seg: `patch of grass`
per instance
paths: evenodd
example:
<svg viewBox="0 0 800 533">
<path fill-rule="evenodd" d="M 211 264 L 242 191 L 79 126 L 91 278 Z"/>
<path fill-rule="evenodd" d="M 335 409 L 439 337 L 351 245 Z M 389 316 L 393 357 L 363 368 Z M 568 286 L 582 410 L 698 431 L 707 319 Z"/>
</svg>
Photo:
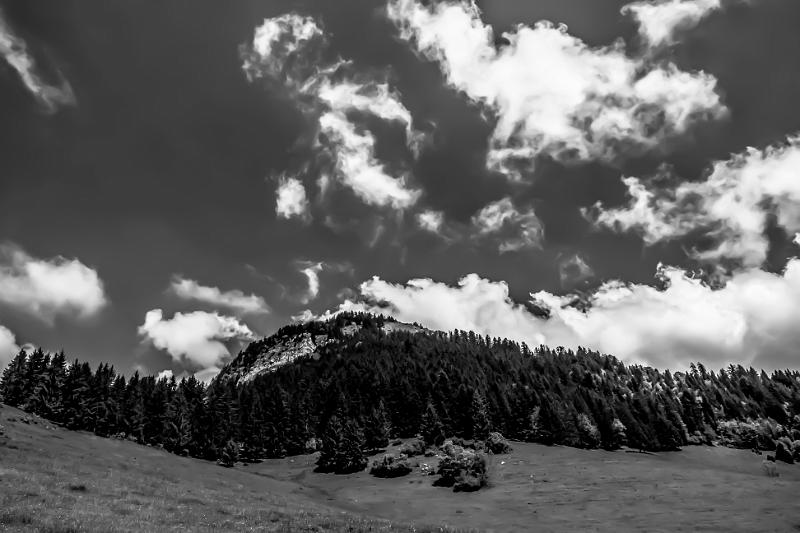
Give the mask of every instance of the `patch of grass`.
<svg viewBox="0 0 800 533">
<path fill-rule="evenodd" d="M 0 525 L 9 526 L 29 525 L 33 523 L 33 518 L 28 514 L 22 511 L 14 510 L 7 510 L 3 511 L 0 511 Z"/>
</svg>

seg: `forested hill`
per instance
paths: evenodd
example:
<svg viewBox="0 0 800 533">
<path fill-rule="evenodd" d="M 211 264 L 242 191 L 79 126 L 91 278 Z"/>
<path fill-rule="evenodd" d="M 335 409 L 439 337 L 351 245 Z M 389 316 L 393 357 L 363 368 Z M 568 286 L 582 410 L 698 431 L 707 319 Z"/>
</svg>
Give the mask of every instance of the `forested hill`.
<svg viewBox="0 0 800 533">
<path fill-rule="evenodd" d="M 182 380 L 119 376 L 105 364 L 93 370 L 85 363 L 66 364 L 64 354 L 21 353 L 3 373 L 0 390 L 6 404 L 22 407 L 70 427 L 108 436 L 118 435 L 200 457 L 217 458 L 234 443 L 242 458 L 276 457 L 306 452 L 319 439 L 332 431 L 348 433 L 364 449 L 380 448 L 389 436 L 421 435 L 433 442 L 443 435 L 482 439 L 491 429 L 513 439 L 588 448 L 614 449 L 624 445 L 645 450 L 673 450 L 688 444 L 722 444 L 770 449 L 791 447 L 800 435 L 800 373 L 792 371 L 761 372 L 735 365 L 716 372 L 697 364 L 687 373 L 624 365 L 614 357 L 583 349 L 575 351 L 528 346 L 507 340 L 482 337 L 471 332 L 433 332 L 419 328 L 386 327 L 387 318 L 343 313 L 330 322 L 293 325 L 243 351 L 235 365 L 241 372 L 277 343 L 306 334 L 328 336 L 312 353 L 245 380 L 219 378 L 207 387 L 193 378 Z"/>
</svg>

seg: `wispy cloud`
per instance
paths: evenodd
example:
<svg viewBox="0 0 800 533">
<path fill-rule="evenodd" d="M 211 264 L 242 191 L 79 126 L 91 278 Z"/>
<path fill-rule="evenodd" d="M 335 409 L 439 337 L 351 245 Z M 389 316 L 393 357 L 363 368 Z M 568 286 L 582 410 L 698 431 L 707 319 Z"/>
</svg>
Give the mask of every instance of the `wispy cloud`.
<svg viewBox="0 0 800 533">
<path fill-rule="evenodd" d="M 1 9 L 0 10 L 0 53 L 7 63 L 16 71 L 27 90 L 31 93 L 47 112 L 53 112 L 62 106 L 71 106 L 76 104 L 75 95 L 69 82 L 59 73 L 54 73 L 55 83 L 48 83 L 38 68 L 35 60 L 25 41 L 14 32 Z"/>
<path fill-rule="evenodd" d="M 169 290 L 178 297 L 187 300 L 196 301 L 208 304 L 214 307 L 226 308 L 240 314 L 261 314 L 269 312 L 269 307 L 263 297 L 254 294 L 246 295 L 239 289 L 223 291 L 216 287 L 200 285 L 197 281 L 184 278 L 180 276 L 175 276 L 170 285 Z"/>
<path fill-rule="evenodd" d="M 362 74 L 352 74 L 353 64 L 342 59 L 324 60 L 322 52 L 328 43 L 325 33 L 314 19 L 292 13 L 265 20 L 256 30 L 252 43 L 242 46 L 243 68 L 250 81 L 263 80 L 280 83 L 296 97 L 299 106 L 316 121 L 318 128 L 313 147 L 320 165 L 319 190 L 324 195 L 334 183 L 348 188 L 367 205 L 403 210 L 415 204 L 421 193 L 408 185 L 408 173 L 392 170 L 376 156 L 376 139 L 368 124 L 357 116 L 370 116 L 386 122 L 402 125 L 405 130 L 409 150 L 416 153 L 423 136 L 413 128 L 411 114 L 385 80 Z M 279 189 L 278 212 L 288 217 L 300 211 L 302 203 L 299 182 L 286 180 Z"/>
</svg>

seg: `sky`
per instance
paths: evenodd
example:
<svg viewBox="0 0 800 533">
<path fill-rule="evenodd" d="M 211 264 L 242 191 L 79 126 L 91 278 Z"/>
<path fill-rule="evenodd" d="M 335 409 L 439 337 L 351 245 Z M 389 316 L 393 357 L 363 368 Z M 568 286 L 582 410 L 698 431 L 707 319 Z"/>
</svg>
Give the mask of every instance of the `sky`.
<svg viewBox="0 0 800 533">
<path fill-rule="evenodd" d="M 735 363 L 768 369 L 800 366 L 800 122 L 800 32 L 800 4 L 794 0 L 448 0 L 274 0 L 145 2 L 136 0 L 0 0 L 0 366 L 22 347 L 39 346 L 95 363 L 110 362 L 120 371 L 212 377 L 244 345 L 289 323 L 347 310 L 377 311 L 436 329 L 468 329 L 535 345 L 587 346 L 631 362 L 681 370 L 696 360 L 716 369 Z"/>
</svg>

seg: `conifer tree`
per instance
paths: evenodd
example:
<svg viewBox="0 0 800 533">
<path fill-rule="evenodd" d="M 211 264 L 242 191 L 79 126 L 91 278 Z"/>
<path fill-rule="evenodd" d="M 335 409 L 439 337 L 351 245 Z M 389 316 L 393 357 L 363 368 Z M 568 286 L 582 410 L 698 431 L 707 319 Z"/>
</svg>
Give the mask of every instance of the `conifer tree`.
<svg viewBox="0 0 800 533">
<path fill-rule="evenodd" d="M 5 403 L 14 407 L 20 406 L 24 399 L 24 383 L 26 366 L 28 354 L 25 350 L 20 350 L 14 358 L 4 370 L 0 382 L 0 393 Z"/>
<path fill-rule="evenodd" d="M 377 406 L 371 409 L 369 415 L 366 419 L 364 430 L 365 446 L 367 450 L 375 450 L 385 448 L 389 443 L 390 425 L 383 401 L 380 401 Z"/>
<path fill-rule="evenodd" d="M 420 434 L 427 445 L 432 445 L 439 446 L 444 442 L 445 438 L 443 425 L 432 402 L 429 401 L 422 419 L 420 430 Z"/>
</svg>

